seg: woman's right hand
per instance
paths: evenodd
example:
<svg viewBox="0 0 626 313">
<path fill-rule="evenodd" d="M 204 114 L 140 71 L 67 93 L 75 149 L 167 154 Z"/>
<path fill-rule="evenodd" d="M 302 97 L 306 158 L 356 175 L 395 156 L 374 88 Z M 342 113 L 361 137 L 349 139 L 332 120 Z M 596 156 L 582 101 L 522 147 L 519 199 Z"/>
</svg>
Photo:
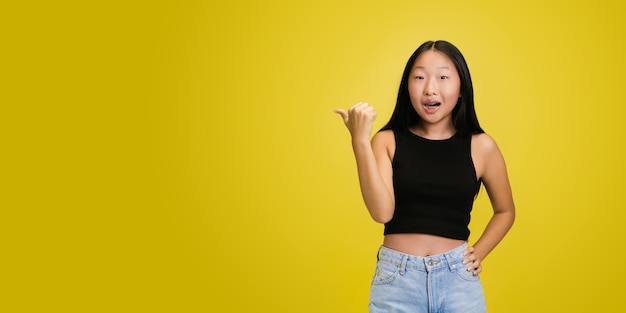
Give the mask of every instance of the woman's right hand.
<svg viewBox="0 0 626 313">
<path fill-rule="evenodd" d="M 369 141 L 371 135 L 373 122 L 376 120 L 376 113 L 373 107 L 368 105 L 368 103 L 361 102 L 352 106 L 347 112 L 342 109 L 335 109 L 334 112 L 340 115 L 351 134 L 353 140 L 362 140 Z"/>
<path fill-rule="evenodd" d="M 387 223 L 393 216 L 395 204 L 392 179 L 392 165 L 389 154 L 394 139 L 391 131 L 378 132 L 370 141 L 373 124 L 377 116 L 374 108 L 362 102 L 351 107 L 347 112 L 341 109 L 333 110 L 341 116 L 352 137 L 352 147 L 355 155 L 361 193 L 365 204 L 372 218 L 378 223 Z"/>
</svg>

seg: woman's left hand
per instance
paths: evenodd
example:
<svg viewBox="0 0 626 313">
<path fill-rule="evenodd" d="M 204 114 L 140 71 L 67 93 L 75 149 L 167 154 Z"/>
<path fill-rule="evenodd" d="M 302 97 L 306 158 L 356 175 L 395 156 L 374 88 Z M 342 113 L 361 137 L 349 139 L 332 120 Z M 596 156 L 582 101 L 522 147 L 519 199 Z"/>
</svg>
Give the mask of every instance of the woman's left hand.
<svg viewBox="0 0 626 313">
<path fill-rule="evenodd" d="M 475 250 L 474 247 L 468 247 L 464 252 L 465 259 L 463 260 L 463 264 L 472 263 L 467 267 L 467 271 L 469 272 L 473 272 L 474 275 L 478 275 L 482 272 L 481 259 L 478 255 L 475 254 Z"/>
</svg>

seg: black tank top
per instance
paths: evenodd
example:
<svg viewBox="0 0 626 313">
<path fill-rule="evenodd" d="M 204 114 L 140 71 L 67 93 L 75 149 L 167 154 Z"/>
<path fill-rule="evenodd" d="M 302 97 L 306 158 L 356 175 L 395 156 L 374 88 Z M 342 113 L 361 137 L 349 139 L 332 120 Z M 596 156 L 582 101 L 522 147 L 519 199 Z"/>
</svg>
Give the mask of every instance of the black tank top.
<svg viewBox="0 0 626 313">
<path fill-rule="evenodd" d="M 467 240 L 470 233 L 468 227 L 470 220 L 470 215 L 475 197 L 480 187 L 480 182 L 477 178 L 471 155 L 471 136 L 462 136 L 457 133 L 449 139 L 441 140 L 430 140 L 414 134 L 407 129 L 402 130 L 394 130 L 396 149 L 392 164 L 393 168 L 393 181 L 395 196 L 395 209 L 393 217 L 385 226 L 384 234 L 409 233 L 418 233 L 431 234 L 456 239 Z"/>
</svg>

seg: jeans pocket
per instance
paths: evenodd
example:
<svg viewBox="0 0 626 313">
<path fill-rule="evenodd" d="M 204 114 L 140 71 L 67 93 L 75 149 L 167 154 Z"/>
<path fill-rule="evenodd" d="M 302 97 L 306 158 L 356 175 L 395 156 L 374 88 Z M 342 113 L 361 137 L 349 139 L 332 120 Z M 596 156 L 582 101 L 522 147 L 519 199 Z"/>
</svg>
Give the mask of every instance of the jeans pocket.
<svg viewBox="0 0 626 313">
<path fill-rule="evenodd" d="M 380 260 L 377 262 L 375 274 L 372 281 L 372 285 L 379 285 L 388 284 L 392 282 L 397 276 L 399 272 L 399 266 L 383 260 Z"/>
<path fill-rule="evenodd" d="M 458 269 L 457 272 L 456 270 L 458 276 L 464 280 L 469 281 L 476 281 L 480 280 L 479 276 L 474 274 L 473 271 L 468 271 L 467 268 L 473 263 L 462 264 L 462 262 L 461 262 L 457 265 Z"/>
</svg>

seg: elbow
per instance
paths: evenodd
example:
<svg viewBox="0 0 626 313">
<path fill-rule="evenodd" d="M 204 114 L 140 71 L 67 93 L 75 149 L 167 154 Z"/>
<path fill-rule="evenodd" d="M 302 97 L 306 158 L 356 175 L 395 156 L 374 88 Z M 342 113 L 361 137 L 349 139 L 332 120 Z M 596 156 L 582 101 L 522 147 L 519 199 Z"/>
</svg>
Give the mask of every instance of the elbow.
<svg viewBox="0 0 626 313">
<path fill-rule="evenodd" d="M 393 217 L 395 209 L 395 202 L 392 198 L 391 201 L 387 200 L 383 201 L 366 201 L 365 203 L 368 210 L 372 219 L 377 223 L 384 224 L 390 221 Z"/>
<path fill-rule="evenodd" d="M 393 215 L 393 211 L 392 210 L 389 212 L 378 212 L 377 214 L 373 212 L 371 214 L 372 219 L 376 222 L 381 224 L 385 224 L 392 220 Z"/>
<path fill-rule="evenodd" d="M 516 210 L 514 205 L 511 205 L 511 208 L 507 211 L 509 215 L 509 217 L 511 221 L 511 223 L 513 223 L 516 217 Z"/>
<path fill-rule="evenodd" d="M 497 212 L 494 213 L 498 216 L 500 216 L 499 219 L 506 222 L 509 226 L 510 227 L 513 225 L 516 218 L 516 213 L 514 208 L 511 208 L 513 209 Z"/>
<path fill-rule="evenodd" d="M 391 219 L 392 218 L 374 218 L 376 217 L 373 218 L 375 222 L 382 224 L 384 224 L 388 223 Z"/>
</svg>

